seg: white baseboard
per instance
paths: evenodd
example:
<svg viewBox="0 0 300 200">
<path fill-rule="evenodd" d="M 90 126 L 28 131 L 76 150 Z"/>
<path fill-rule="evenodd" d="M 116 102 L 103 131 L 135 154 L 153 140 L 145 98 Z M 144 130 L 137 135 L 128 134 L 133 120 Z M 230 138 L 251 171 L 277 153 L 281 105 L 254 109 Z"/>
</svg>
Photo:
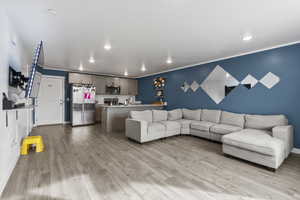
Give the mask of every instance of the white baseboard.
<svg viewBox="0 0 300 200">
<path fill-rule="evenodd" d="M 299 154 L 300 154 L 300 149 L 296 148 L 295 147 L 292 151 L 292 153 Z"/>
</svg>

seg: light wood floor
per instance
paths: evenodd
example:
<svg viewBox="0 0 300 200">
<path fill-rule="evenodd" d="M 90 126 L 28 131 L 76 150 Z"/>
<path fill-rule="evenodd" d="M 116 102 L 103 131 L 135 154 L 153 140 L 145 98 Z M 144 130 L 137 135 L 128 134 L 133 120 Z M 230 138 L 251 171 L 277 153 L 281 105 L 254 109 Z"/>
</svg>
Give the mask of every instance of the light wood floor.
<svg viewBox="0 0 300 200">
<path fill-rule="evenodd" d="M 178 136 L 141 145 L 126 139 L 123 133 L 110 134 L 100 132 L 99 126 L 92 126 L 73 128 L 66 126 L 45 126 L 34 130 L 34 135 L 42 135 L 45 143 L 45 153 L 35 153 L 21 157 L 3 193 L 2 199 L 26 199 L 31 200 L 38 199 L 61 200 L 70 199 L 87 200 L 92 199 L 99 200 L 103 199 L 112 200 L 134 199 L 157 200 L 164 199 L 179 200 L 233 200 L 237 199 L 250 200 L 279 200 L 300 199 L 300 156 L 294 154 L 289 157 L 278 171 L 274 173 L 256 165 L 223 156 L 221 150 L 222 145 L 190 136 Z"/>
</svg>

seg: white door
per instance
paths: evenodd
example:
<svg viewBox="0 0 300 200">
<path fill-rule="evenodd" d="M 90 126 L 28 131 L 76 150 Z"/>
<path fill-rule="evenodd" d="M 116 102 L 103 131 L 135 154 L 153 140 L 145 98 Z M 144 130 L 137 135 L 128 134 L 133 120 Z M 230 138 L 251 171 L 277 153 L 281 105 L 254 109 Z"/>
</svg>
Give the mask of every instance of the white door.
<svg viewBox="0 0 300 200">
<path fill-rule="evenodd" d="M 64 122 L 64 78 L 51 76 L 42 76 L 42 78 L 38 96 L 37 101 L 36 123 L 39 125 L 43 125 L 60 124 Z"/>
</svg>

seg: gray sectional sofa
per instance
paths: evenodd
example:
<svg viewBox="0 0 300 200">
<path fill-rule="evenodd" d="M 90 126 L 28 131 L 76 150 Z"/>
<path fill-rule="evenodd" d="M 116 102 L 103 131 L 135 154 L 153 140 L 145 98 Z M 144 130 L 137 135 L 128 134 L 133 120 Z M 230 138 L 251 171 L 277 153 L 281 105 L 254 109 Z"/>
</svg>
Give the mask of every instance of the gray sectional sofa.
<svg viewBox="0 0 300 200">
<path fill-rule="evenodd" d="M 246 160 L 272 168 L 277 169 L 288 156 L 293 147 L 293 127 L 289 125 L 287 118 L 283 115 L 257 115 L 239 114 L 225 111 L 217 110 L 199 109 L 195 110 L 183 109 L 176 109 L 171 111 L 159 110 L 131 111 L 130 116 L 126 121 L 126 136 L 131 139 L 141 143 L 147 142 L 176 135 L 192 135 L 223 143 L 223 153 Z"/>
</svg>

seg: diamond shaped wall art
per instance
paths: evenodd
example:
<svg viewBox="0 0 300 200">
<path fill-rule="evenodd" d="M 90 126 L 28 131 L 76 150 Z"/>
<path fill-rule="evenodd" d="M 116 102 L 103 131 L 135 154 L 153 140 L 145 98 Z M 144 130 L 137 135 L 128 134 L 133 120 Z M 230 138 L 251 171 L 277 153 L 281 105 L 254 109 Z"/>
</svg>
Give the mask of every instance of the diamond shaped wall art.
<svg viewBox="0 0 300 200">
<path fill-rule="evenodd" d="M 251 75 L 249 73 L 241 82 L 242 85 L 248 89 L 250 89 L 254 87 L 258 82 L 258 80 Z"/>
<path fill-rule="evenodd" d="M 258 80 L 250 74 L 249 74 L 240 82 L 220 66 L 218 64 L 214 69 L 206 78 L 200 85 L 197 81 L 193 81 L 191 85 L 189 85 L 186 80 L 180 88 L 186 93 L 190 88 L 194 92 L 196 92 L 200 86 L 212 100 L 217 104 L 218 104 L 231 92 L 237 87 L 241 84 L 248 89 L 250 89 L 256 86 L 258 82 L 259 82 L 269 89 L 270 89 L 280 82 L 280 78 L 276 75 L 269 71 L 261 80 Z"/>
<path fill-rule="evenodd" d="M 276 85 L 280 80 L 280 78 L 276 75 L 271 72 L 267 73 L 259 82 L 261 83 L 269 89 L 270 89 Z"/>
<path fill-rule="evenodd" d="M 197 90 L 200 86 L 196 81 L 192 81 L 194 82 L 190 85 L 190 89 L 191 88 L 193 92 L 196 92 Z"/>
<path fill-rule="evenodd" d="M 239 85 L 239 81 L 235 79 L 232 75 L 227 72 L 221 67 L 219 65 L 215 67 L 215 68 L 202 83 L 200 86 L 216 104 L 218 104 L 235 88 Z"/>
<path fill-rule="evenodd" d="M 190 87 L 190 85 L 185 81 L 181 87 L 181 89 L 185 92 L 187 92 Z"/>
</svg>

